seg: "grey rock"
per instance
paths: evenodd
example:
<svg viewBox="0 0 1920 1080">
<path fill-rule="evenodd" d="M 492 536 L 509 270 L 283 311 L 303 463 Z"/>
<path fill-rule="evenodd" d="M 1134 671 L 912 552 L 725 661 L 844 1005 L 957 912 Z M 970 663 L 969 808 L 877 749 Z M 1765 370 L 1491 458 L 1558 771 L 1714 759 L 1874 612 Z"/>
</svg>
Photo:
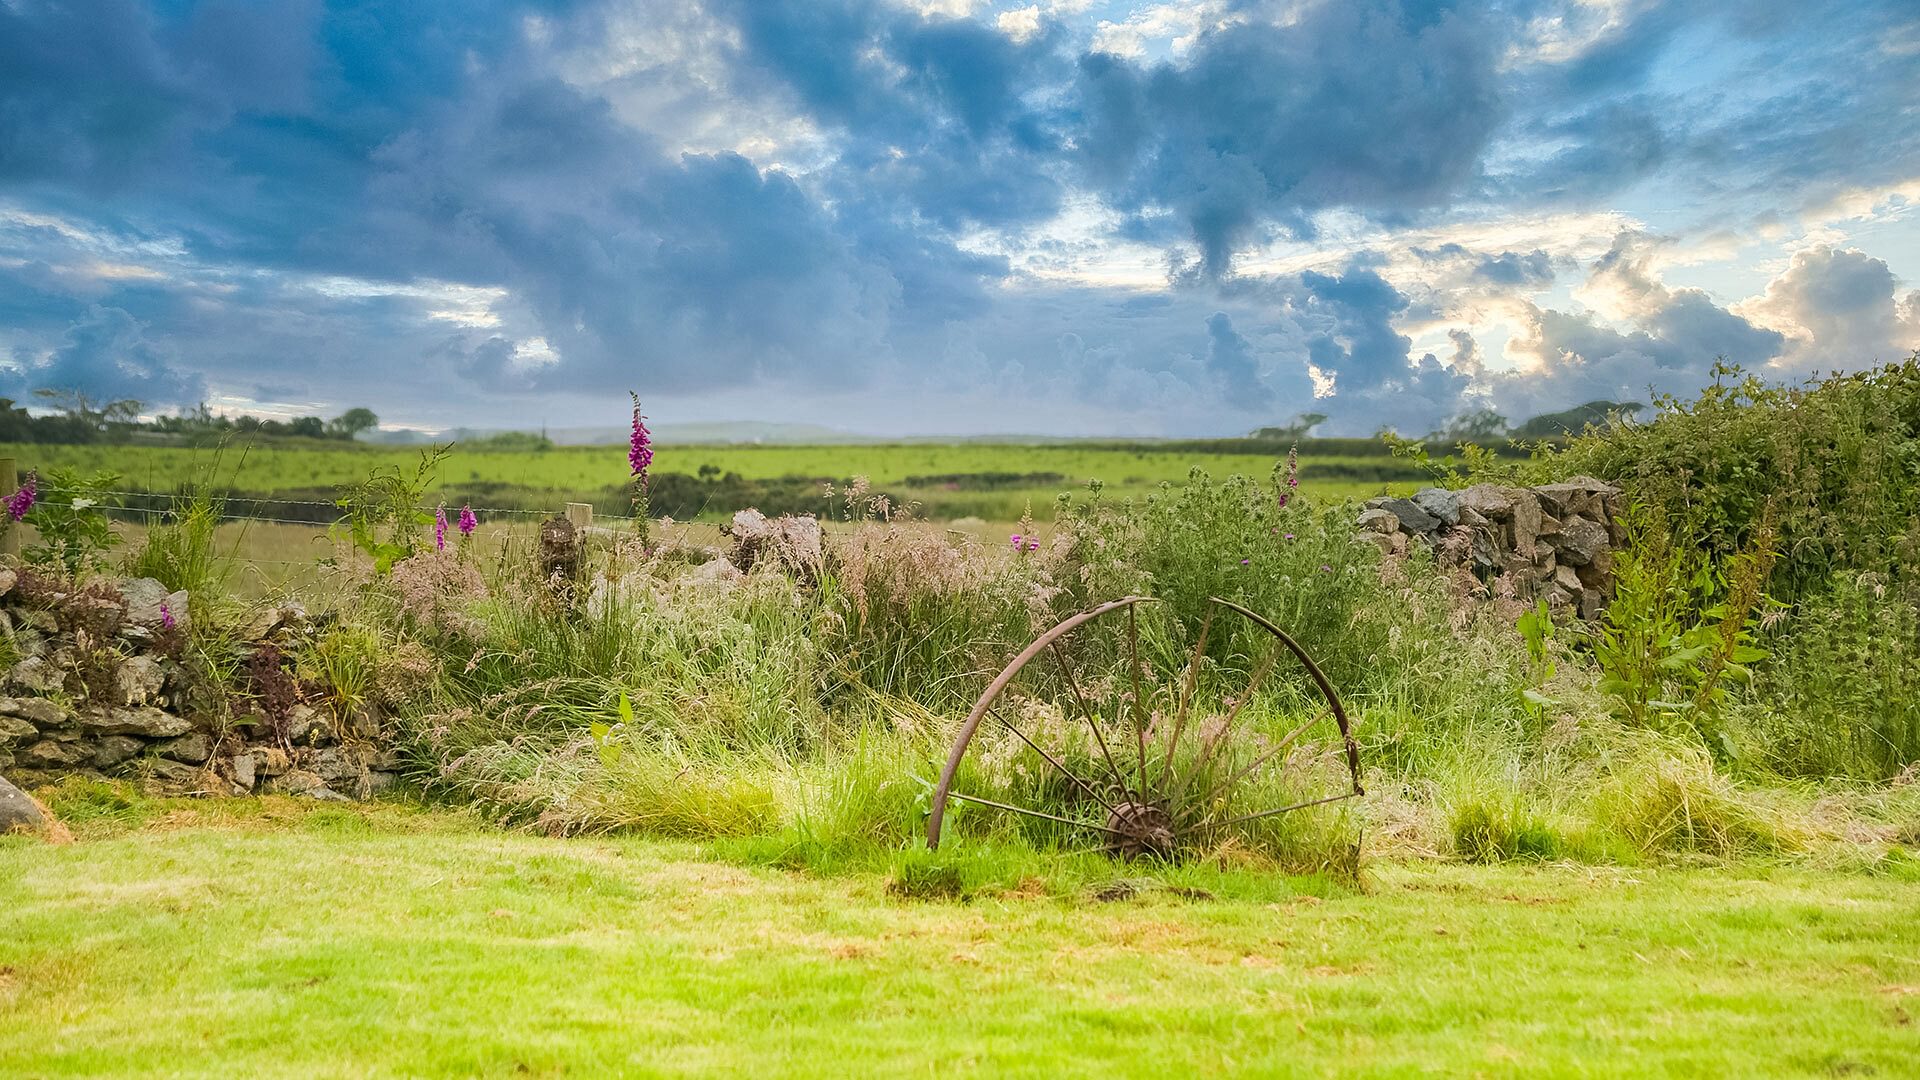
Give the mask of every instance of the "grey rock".
<svg viewBox="0 0 1920 1080">
<path fill-rule="evenodd" d="M 1463 504 L 1460 509 L 1459 524 L 1472 528 L 1489 531 L 1493 531 L 1493 523 L 1480 512 Z"/>
<path fill-rule="evenodd" d="M 1356 525 L 1360 530 L 1383 534 L 1397 532 L 1400 527 L 1400 519 L 1388 510 L 1375 508 L 1362 511 L 1356 519 Z"/>
<path fill-rule="evenodd" d="M 1577 592 L 1582 586 L 1581 582 L 1573 567 L 1562 565 L 1556 568 L 1551 579 L 1558 585 L 1570 592 Z"/>
<path fill-rule="evenodd" d="M 250 753 L 254 760 L 254 767 L 260 777 L 276 777 L 289 772 L 290 762 L 287 753 L 276 747 L 257 747 L 252 748 Z"/>
<path fill-rule="evenodd" d="M 317 728 L 323 727 L 317 713 L 312 707 L 297 703 L 289 710 L 287 722 L 287 737 L 290 742 L 300 742 L 313 736 Z"/>
<path fill-rule="evenodd" d="M 93 755 L 92 748 L 77 741 L 43 739 L 15 752 L 15 760 L 20 766 L 31 768 L 60 769 L 91 763 Z"/>
<path fill-rule="evenodd" d="M 1458 492 L 1440 488 L 1425 488 L 1412 495 L 1412 501 L 1421 508 L 1440 520 L 1446 527 L 1459 524 L 1464 504 Z"/>
<path fill-rule="evenodd" d="M 11 567 L 0 567 L 0 597 L 4 597 L 11 593 L 18 580 L 18 572 Z"/>
<path fill-rule="evenodd" d="M 0 776 L 0 834 L 18 831 L 37 831 L 47 826 L 47 819 L 35 802 L 5 778 Z"/>
<path fill-rule="evenodd" d="M 133 758 L 144 748 L 145 744 L 142 740 L 128 736 L 110 735 L 98 739 L 94 744 L 92 764 L 95 768 L 103 770 L 111 769 Z"/>
<path fill-rule="evenodd" d="M 1503 520 L 1510 518 L 1518 489 L 1489 484 L 1472 485 L 1458 492 L 1463 509 L 1470 509 L 1490 520 Z"/>
<path fill-rule="evenodd" d="M 1570 518 L 1563 523 L 1562 535 L 1555 547 L 1560 562 L 1578 567 L 1589 564 L 1602 552 L 1608 549 L 1610 541 L 1609 533 L 1605 526 L 1586 518 Z"/>
<path fill-rule="evenodd" d="M 702 564 L 686 574 L 683 580 L 700 585 L 732 586 L 744 579 L 744 574 L 728 559 L 723 557 L 714 559 Z"/>
<path fill-rule="evenodd" d="M 1591 621 L 1598 619 L 1605 613 L 1606 598 L 1600 591 L 1593 589 L 1582 589 L 1577 598 L 1577 609 L 1581 619 Z"/>
<path fill-rule="evenodd" d="M 169 592 L 160 581 L 150 578 L 135 578 L 122 583 L 120 587 L 128 624 L 149 629 L 161 626 L 164 622 L 163 611 L 172 617 L 177 626 L 187 626 L 190 618 L 190 598 L 186 590 Z"/>
<path fill-rule="evenodd" d="M 201 771 L 193 766 L 164 758 L 151 757 L 142 759 L 140 766 L 150 778 L 173 784 L 183 784 L 196 781 L 201 777 Z"/>
<path fill-rule="evenodd" d="M 1389 534 L 1369 531 L 1361 533 L 1358 539 L 1371 544 L 1384 554 L 1391 553 L 1393 547 L 1392 538 L 1400 533 Z"/>
<path fill-rule="evenodd" d="M 52 659 L 46 656 L 32 656 L 16 664 L 10 671 L 9 680 L 13 685 L 35 694 L 46 694 L 58 691 L 64 685 L 64 674 Z"/>
<path fill-rule="evenodd" d="M 38 737 L 39 731 L 35 725 L 21 718 L 0 714 L 0 748 L 24 742 Z"/>
<path fill-rule="evenodd" d="M 282 775 L 269 779 L 265 787 L 269 793 L 280 794 L 304 794 L 326 786 L 318 775 L 303 769 L 290 769 Z"/>
<path fill-rule="evenodd" d="M 115 703 L 122 706 L 143 706 L 152 703 L 162 695 L 166 679 L 166 672 L 160 659 L 150 655 L 133 655 L 121 661 L 115 674 L 114 691 Z"/>
<path fill-rule="evenodd" d="M 19 619 L 26 626 L 43 634 L 55 634 L 59 632 L 58 620 L 52 611 L 42 608 L 30 608 L 19 611 Z"/>
<path fill-rule="evenodd" d="M 46 698 L 25 697 L 21 698 L 0 698 L 0 715 L 15 717 L 33 724 L 43 729 L 65 725 L 72 715 L 60 705 Z"/>
<path fill-rule="evenodd" d="M 231 758 L 229 764 L 229 774 L 233 782 L 238 786 L 249 792 L 253 789 L 257 780 L 254 755 L 250 753 L 242 753 Z"/>
<path fill-rule="evenodd" d="M 305 796 L 319 801 L 338 802 L 352 802 L 350 798 L 323 785 L 303 792 Z"/>
<path fill-rule="evenodd" d="M 1440 519 L 1409 499 L 1390 499 L 1379 508 L 1395 515 L 1404 529 L 1416 533 L 1426 533 L 1432 531 L 1440 525 Z"/>
<path fill-rule="evenodd" d="M 211 740 L 205 733 L 193 732 L 188 734 L 156 745 L 155 750 L 164 757 L 180 762 L 197 765 L 205 763 L 212 755 L 213 745 Z"/>
<path fill-rule="evenodd" d="M 755 565 L 771 561 L 787 572 L 808 580 L 816 577 L 824 563 L 824 535 L 818 520 L 811 516 L 784 515 L 770 520 L 757 510 L 749 509 L 737 512 L 732 521 L 723 531 L 732 541 L 731 561 L 742 571 L 751 571 Z"/>
<path fill-rule="evenodd" d="M 345 748 L 333 747 L 315 751 L 306 757 L 304 767 L 328 785 L 353 788 L 358 786 L 366 771 L 355 755 Z"/>
<path fill-rule="evenodd" d="M 192 724 L 185 719 L 152 707 L 134 707 L 130 708 L 109 708 L 88 710 L 80 714 L 81 725 L 88 730 L 108 734 L 136 735 L 154 739 L 171 738 L 185 734 L 192 729 Z"/>
<path fill-rule="evenodd" d="M 367 775 L 365 783 L 365 790 L 369 796 L 377 795 L 392 789 L 399 783 L 399 777 L 396 773 L 385 771 L 370 771 Z"/>
<path fill-rule="evenodd" d="M 1513 498 L 1511 516 L 1514 549 L 1523 555 L 1536 556 L 1535 548 L 1541 523 L 1540 504 L 1524 489 L 1515 489 L 1516 494 Z"/>
</svg>

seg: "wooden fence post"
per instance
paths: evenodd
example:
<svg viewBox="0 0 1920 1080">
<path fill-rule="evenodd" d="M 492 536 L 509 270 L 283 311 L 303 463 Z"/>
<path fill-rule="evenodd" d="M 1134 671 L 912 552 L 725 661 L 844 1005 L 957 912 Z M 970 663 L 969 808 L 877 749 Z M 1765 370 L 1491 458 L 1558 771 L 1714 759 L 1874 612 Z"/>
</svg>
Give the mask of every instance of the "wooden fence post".
<svg viewBox="0 0 1920 1080">
<path fill-rule="evenodd" d="M 11 495 L 19 489 L 19 481 L 16 459 L 12 457 L 0 457 L 0 494 Z M 18 555 L 21 549 L 20 523 L 8 522 L 0 533 L 0 554 Z"/>
<path fill-rule="evenodd" d="M 592 525 L 594 511 L 593 504 L 585 503 L 570 502 L 566 504 L 565 517 L 576 529 L 584 529 Z"/>
</svg>

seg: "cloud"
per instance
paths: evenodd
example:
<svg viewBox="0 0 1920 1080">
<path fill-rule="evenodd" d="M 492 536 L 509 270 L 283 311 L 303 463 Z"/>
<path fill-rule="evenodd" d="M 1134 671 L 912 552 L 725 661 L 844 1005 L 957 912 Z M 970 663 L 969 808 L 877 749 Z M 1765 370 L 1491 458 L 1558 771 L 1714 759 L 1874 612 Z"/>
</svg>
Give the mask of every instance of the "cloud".
<svg viewBox="0 0 1920 1080">
<path fill-rule="evenodd" d="M 1788 268 L 1768 284 L 1763 294 L 1741 310 L 1793 337 L 1793 347 L 1787 361 L 1792 367 L 1805 371 L 1851 369 L 1903 359 L 1920 348 L 1920 290 L 1907 290 L 1903 296 L 1887 262 L 1855 249 L 1820 244 L 1795 253 Z"/>
<path fill-rule="evenodd" d="M 145 339 L 142 326 L 126 311 L 113 307 L 93 306 L 66 330 L 58 345 L 43 359 L 14 354 L 15 367 L 0 370 L 0 384 L 11 399 L 22 400 L 41 388 L 77 392 L 94 401 L 135 399 L 149 406 L 190 404 L 202 400 L 206 390 L 202 377 L 178 370 L 167 350 Z"/>
</svg>

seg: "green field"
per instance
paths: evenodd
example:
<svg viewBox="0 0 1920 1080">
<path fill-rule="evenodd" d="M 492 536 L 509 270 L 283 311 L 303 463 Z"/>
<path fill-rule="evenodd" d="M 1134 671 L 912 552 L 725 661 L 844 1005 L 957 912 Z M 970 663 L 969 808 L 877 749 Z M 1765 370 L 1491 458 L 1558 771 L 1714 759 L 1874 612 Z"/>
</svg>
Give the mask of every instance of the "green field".
<svg viewBox="0 0 1920 1080">
<path fill-rule="evenodd" d="M 125 821 L 76 821 L 78 844 L 0 837 L 0 1074 L 11 1076 L 587 1076 L 1213 1075 L 1764 1076 L 1909 1075 L 1920 1054 L 1920 899 L 1910 881 L 1759 866 L 1681 870 L 1378 864 L 1358 889 L 1267 877 L 1250 896 L 1169 893 L 1138 869 L 1132 896 L 1115 900 L 1041 879 L 966 903 L 897 899 L 883 873 L 820 877 L 721 861 L 702 846 L 627 838 L 561 840 L 497 832 L 462 815 L 384 807 L 323 809 L 275 799 L 154 806 Z"/>
<path fill-rule="evenodd" d="M 1182 483 L 1196 466 L 1218 477 L 1236 473 L 1266 478 L 1284 452 L 1214 452 L 1204 443 L 1157 450 L 1152 444 L 910 444 L 809 446 L 696 445 L 659 447 L 654 467 L 659 496 L 676 500 L 677 517 L 725 516 L 744 504 L 776 510 L 828 509 L 823 486 L 864 475 L 875 489 L 920 506 L 922 515 L 939 520 L 975 517 L 994 522 L 1015 521 L 1030 504 L 1037 518 L 1051 518 L 1055 497 L 1062 491 L 1084 492 L 1089 481 L 1099 480 L 1113 498 L 1143 493 L 1165 482 Z M 560 447 L 542 451 L 462 451 L 458 446 L 437 473 L 436 490 L 454 503 L 521 508 L 553 508 L 566 501 L 593 501 L 604 514 L 625 511 L 625 447 Z M 342 484 L 362 479 L 375 467 L 414 469 L 421 457 L 418 449 L 293 442 L 230 446 L 217 458 L 220 485 L 243 495 L 325 500 Z M 184 447 L 0 444 L 0 456 L 14 456 L 21 470 L 63 467 L 117 473 L 132 491 L 168 492 L 215 465 L 215 452 Z M 1357 455 L 1344 443 L 1339 454 L 1301 453 L 1304 490 L 1327 497 L 1364 496 L 1416 482 L 1418 471 L 1383 454 Z"/>
</svg>

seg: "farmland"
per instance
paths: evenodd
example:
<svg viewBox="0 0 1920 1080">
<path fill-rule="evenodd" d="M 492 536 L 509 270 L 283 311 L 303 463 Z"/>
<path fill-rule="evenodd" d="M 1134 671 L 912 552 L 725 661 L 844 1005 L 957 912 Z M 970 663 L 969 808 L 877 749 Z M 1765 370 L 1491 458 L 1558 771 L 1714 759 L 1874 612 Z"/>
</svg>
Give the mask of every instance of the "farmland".
<svg viewBox="0 0 1920 1080">
<path fill-rule="evenodd" d="M 1122 498 L 1186 480 L 1196 466 L 1214 475 L 1267 476 L 1288 448 L 1271 445 L 1251 452 L 1244 441 L 1162 445 L 1116 443 L 1020 445 L 984 443 L 791 446 L 729 445 L 660 445 L 654 469 L 655 509 L 683 519 L 723 517 L 748 504 L 770 511 L 831 511 L 822 496 L 826 484 L 844 485 L 856 476 L 933 520 L 975 518 L 998 523 L 1016 520 L 1030 507 L 1036 518 L 1050 519 L 1056 497 L 1099 480 L 1107 497 Z M 0 444 L 0 456 L 12 455 L 21 468 L 116 472 L 130 490 L 166 493 L 210 472 L 216 486 L 242 496 L 329 501 L 339 486 L 364 479 L 375 468 L 415 469 L 420 450 L 290 440 L 232 445 L 221 451 L 170 446 L 73 446 Z M 547 509 L 566 501 L 594 502 L 602 514 L 626 513 L 624 449 L 617 447 L 559 447 L 543 450 L 464 450 L 457 446 L 438 470 L 431 490 L 452 504 Z M 1364 496 L 1416 483 L 1421 473 L 1364 441 L 1342 440 L 1318 451 L 1312 443 L 1302 449 L 1302 484 L 1308 493 L 1332 497 Z M 291 507 L 278 505 L 270 516 L 291 516 Z"/>
</svg>

